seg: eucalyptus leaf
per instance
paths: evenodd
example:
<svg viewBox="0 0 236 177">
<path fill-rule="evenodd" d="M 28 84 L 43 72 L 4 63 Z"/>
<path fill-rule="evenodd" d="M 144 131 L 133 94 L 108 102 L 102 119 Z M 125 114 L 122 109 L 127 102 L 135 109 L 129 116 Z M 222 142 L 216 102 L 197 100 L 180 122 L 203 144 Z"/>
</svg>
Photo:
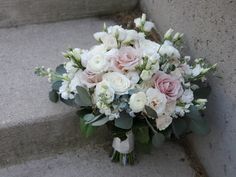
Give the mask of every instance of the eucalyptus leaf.
<svg viewBox="0 0 236 177">
<path fill-rule="evenodd" d="M 163 134 L 159 133 L 155 133 L 152 138 L 152 143 L 154 146 L 154 147 L 158 148 L 159 147 L 163 144 L 165 140 L 165 136 Z"/>
<path fill-rule="evenodd" d="M 93 126 L 99 126 L 103 125 L 109 121 L 109 118 L 107 116 L 105 117 L 93 122 L 92 125 Z"/>
<path fill-rule="evenodd" d="M 54 103 L 58 102 L 59 98 L 59 97 L 58 93 L 54 90 L 53 90 L 49 92 L 49 97 L 50 101 L 54 102 Z"/>
<path fill-rule="evenodd" d="M 87 122 L 92 120 L 96 117 L 92 114 L 87 114 L 83 116 L 83 119 Z"/>
<path fill-rule="evenodd" d="M 65 69 L 63 64 L 62 64 L 58 66 L 57 65 L 56 71 L 58 74 L 63 75 L 65 72 L 66 74 L 66 69 Z"/>
<path fill-rule="evenodd" d="M 116 119 L 115 120 L 115 126 L 122 129 L 131 129 L 133 124 L 133 119 L 129 114 L 124 111 L 120 113 L 120 117 Z"/>
<path fill-rule="evenodd" d="M 69 106 L 76 106 L 75 101 L 74 99 L 67 99 L 67 100 L 62 98 L 61 96 L 60 99 L 63 103 L 64 103 Z"/>
<path fill-rule="evenodd" d="M 209 129 L 208 123 L 204 117 L 202 117 L 201 113 L 199 111 L 195 106 L 191 106 L 190 109 L 190 114 L 189 112 L 186 116 L 190 119 L 189 129 L 193 132 L 200 135 L 204 135 L 208 134 L 210 130 Z"/>
<path fill-rule="evenodd" d="M 156 111 L 150 107 L 146 105 L 145 104 L 145 109 L 147 113 L 148 117 L 153 118 L 157 118 L 158 117 Z"/>
<path fill-rule="evenodd" d="M 187 123 L 184 119 L 183 121 L 183 118 L 176 118 L 178 119 L 173 119 L 172 124 L 172 129 L 174 134 L 176 138 L 178 138 L 183 134 L 186 132 L 187 128 L 188 128 Z"/>
<path fill-rule="evenodd" d="M 59 91 L 60 86 L 61 88 L 62 83 L 61 79 L 60 81 L 55 81 L 52 85 L 52 89 L 56 91 Z"/>
<path fill-rule="evenodd" d="M 76 88 L 78 93 L 75 95 L 75 103 L 80 106 L 92 106 L 92 103 L 91 98 L 89 94 L 85 88 L 78 86 Z"/>
</svg>

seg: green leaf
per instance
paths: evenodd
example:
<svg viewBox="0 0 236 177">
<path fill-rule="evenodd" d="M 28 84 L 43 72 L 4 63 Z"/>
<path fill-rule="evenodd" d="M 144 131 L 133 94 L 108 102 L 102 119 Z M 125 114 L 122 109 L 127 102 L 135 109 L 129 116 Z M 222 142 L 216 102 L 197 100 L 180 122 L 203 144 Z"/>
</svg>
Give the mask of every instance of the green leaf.
<svg viewBox="0 0 236 177">
<path fill-rule="evenodd" d="M 69 106 L 76 106 L 75 101 L 74 99 L 67 99 L 69 100 L 64 99 L 61 97 L 60 96 L 60 100 L 64 103 Z"/>
<path fill-rule="evenodd" d="M 165 140 L 165 136 L 163 134 L 159 133 L 155 133 L 152 138 L 152 143 L 154 146 L 158 148 L 159 147 L 163 144 Z"/>
<path fill-rule="evenodd" d="M 120 113 L 120 117 L 116 119 L 115 120 L 115 126 L 122 129 L 131 129 L 133 124 L 133 119 L 129 114 L 124 111 Z"/>
<path fill-rule="evenodd" d="M 156 111 L 150 107 L 146 105 L 145 104 L 145 109 L 147 113 L 147 115 L 151 118 L 157 118 L 158 117 Z"/>
<path fill-rule="evenodd" d="M 87 122 L 88 122 L 94 119 L 96 117 L 92 114 L 87 114 L 83 116 L 83 119 Z"/>
<path fill-rule="evenodd" d="M 109 121 L 109 118 L 107 117 L 103 117 L 105 118 L 102 118 L 92 123 L 92 126 L 99 126 L 103 125 Z"/>
<path fill-rule="evenodd" d="M 174 134 L 176 137 L 177 138 L 178 138 L 184 133 L 185 133 L 188 127 L 187 128 L 187 124 L 185 120 L 182 119 L 184 118 L 176 118 L 178 119 L 173 119 L 172 125 L 172 129 Z"/>
<path fill-rule="evenodd" d="M 211 87 L 208 85 L 204 87 L 201 87 L 198 89 L 194 91 L 194 97 L 195 99 L 202 98 L 207 98 L 209 95 L 211 91 Z"/>
<path fill-rule="evenodd" d="M 66 74 L 66 69 L 65 69 L 63 64 L 62 64 L 58 66 L 57 65 L 56 71 L 58 74 L 63 75 L 65 72 Z"/>
<path fill-rule="evenodd" d="M 85 88 L 78 86 L 76 87 L 78 94 L 75 95 L 75 103 L 80 106 L 92 106 L 92 103 L 91 98 L 89 94 Z"/>
<path fill-rule="evenodd" d="M 93 111 L 90 109 L 81 109 L 76 112 L 76 114 L 81 118 L 82 118 L 87 114 L 91 113 Z"/>
<path fill-rule="evenodd" d="M 208 134 L 210 130 L 209 129 L 208 123 L 205 118 L 203 118 L 199 111 L 195 106 L 191 106 L 190 109 L 190 114 L 189 112 L 186 116 L 190 119 L 189 129 L 193 132 L 200 135 L 204 135 Z"/>
<path fill-rule="evenodd" d="M 83 135 L 88 138 L 89 137 L 93 134 L 96 128 L 96 127 L 91 126 L 93 125 L 87 124 L 86 124 L 84 120 L 81 118 L 80 119 L 80 130 Z"/>
<path fill-rule="evenodd" d="M 55 81 L 52 85 L 52 89 L 56 91 L 59 91 L 60 86 L 61 88 L 62 82 L 63 81 Z"/>
<path fill-rule="evenodd" d="M 133 131 L 135 136 L 135 140 L 136 140 L 140 143 L 145 144 L 149 143 L 150 138 L 149 135 L 149 128 L 147 127 L 138 127 L 140 128 L 135 128 Z"/>
<path fill-rule="evenodd" d="M 54 102 L 54 103 L 58 102 L 59 98 L 58 93 L 55 91 L 53 90 L 49 92 L 49 97 L 50 101 Z"/>
</svg>

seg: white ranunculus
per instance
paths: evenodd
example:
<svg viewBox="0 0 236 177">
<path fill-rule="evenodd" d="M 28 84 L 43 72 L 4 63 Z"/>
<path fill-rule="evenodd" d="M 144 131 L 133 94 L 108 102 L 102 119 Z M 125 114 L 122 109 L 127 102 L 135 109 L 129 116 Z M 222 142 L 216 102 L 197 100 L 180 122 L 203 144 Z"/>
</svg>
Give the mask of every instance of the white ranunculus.
<svg viewBox="0 0 236 177">
<path fill-rule="evenodd" d="M 104 55 L 96 55 L 94 56 L 90 59 L 88 60 L 87 65 L 87 70 L 93 73 L 97 73 L 95 74 L 101 73 L 107 71 L 109 67 L 109 63 L 105 57 Z"/>
<path fill-rule="evenodd" d="M 149 32 L 153 29 L 151 28 L 155 28 L 153 27 L 155 26 L 153 22 L 147 21 L 146 21 L 144 25 L 143 29 L 145 32 Z"/>
<path fill-rule="evenodd" d="M 201 64 L 197 64 L 195 67 L 195 68 L 192 69 L 192 75 L 195 77 L 199 75 L 202 71 L 204 69 L 199 65 Z"/>
<path fill-rule="evenodd" d="M 158 89 L 150 88 L 146 91 L 147 99 L 148 106 L 149 106 L 156 111 L 158 115 L 160 115 L 164 113 L 166 106 L 167 100 L 165 95 L 161 93 Z"/>
<path fill-rule="evenodd" d="M 193 91 L 190 89 L 186 89 L 180 99 L 182 101 L 180 102 L 187 103 L 191 103 L 192 102 L 194 98 Z"/>
<path fill-rule="evenodd" d="M 169 41 L 165 41 L 163 45 L 161 46 L 159 51 L 160 55 L 165 56 L 163 55 L 167 55 L 167 56 L 175 59 L 179 59 L 180 58 L 180 54 L 178 50 L 174 47 L 173 46 L 171 42 Z"/>
<path fill-rule="evenodd" d="M 129 101 L 129 105 L 131 109 L 134 113 L 137 113 L 143 111 L 146 103 L 147 101 L 147 100 L 146 96 L 144 92 L 140 92 L 132 94 Z"/>
<path fill-rule="evenodd" d="M 101 82 L 96 85 L 95 92 L 95 100 L 96 102 L 101 101 L 107 104 L 111 103 L 114 99 L 115 92 L 108 82 L 107 81 L 103 81 Z"/>
<path fill-rule="evenodd" d="M 103 79 L 110 83 L 111 87 L 115 90 L 116 94 L 121 95 L 128 93 L 129 87 L 130 89 L 131 84 L 130 80 L 124 75 L 118 72 L 109 72 L 111 73 L 107 73 L 103 75 Z"/>
<path fill-rule="evenodd" d="M 107 35 L 105 36 L 101 39 L 104 45 L 107 50 L 114 48 L 117 48 L 118 44 L 117 45 L 117 41 L 115 37 L 111 35 Z"/>
<path fill-rule="evenodd" d="M 172 122 L 172 118 L 173 119 L 171 116 L 167 115 L 160 115 L 162 116 L 158 116 L 158 118 L 156 120 L 156 124 L 157 128 L 161 131 L 166 129 Z"/>
<path fill-rule="evenodd" d="M 94 33 L 93 37 L 94 35 L 94 37 L 97 41 L 101 41 L 103 37 L 104 38 L 107 34 L 106 32 L 97 32 L 95 33 Z"/>
<path fill-rule="evenodd" d="M 140 76 L 143 81 L 145 81 L 150 80 L 153 74 L 154 73 L 150 70 L 144 70 L 142 71 Z"/>
</svg>

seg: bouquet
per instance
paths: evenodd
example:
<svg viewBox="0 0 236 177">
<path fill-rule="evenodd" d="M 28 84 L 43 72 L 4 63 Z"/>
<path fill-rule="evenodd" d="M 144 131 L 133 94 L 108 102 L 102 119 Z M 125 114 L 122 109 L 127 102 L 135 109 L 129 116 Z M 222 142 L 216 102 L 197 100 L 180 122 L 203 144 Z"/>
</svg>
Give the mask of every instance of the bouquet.
<svg viewBox="0 0 236 177">
<path fill-rule="evenodd" d="M 91 136 L 96 127 L 106 125 L 112 133 L 113 137 L 111 160 L 115 162 L 119 162 L 124 165 L 129 164 L 133 164 L 135 159 L 134 151 L 134 147 L 143 146 L 148 146 L 152 144 L 156 147 L 160 146 L 165 139 L 174 138 L 179 138 L 189 133 L 206 134 L 209 130 L 206 119 L 203 116 L 202 111 L 206 108 L 207 98 L 210 88 L 206 81 L 206 75 L 212 70 L 216 69 L 216 64 L 210 66 L 202 57 L 191 61 L 189 56 L 182 56 L 180 52 L 182 48 L 183 34 L 174 32 L 171 28 L 166 32 L 161 42 L 152 41 L 150 37 L 151 31 L 154 27 L 153 23 L 146 20 L 146 16 L 144 13 L 141 17 L 134 20 L 134 29 L 127 29 L 117 25 L 108 27 L 104 24 L 103 31 L 95 33 L 94 36 L 98 44 L 89 49 L 71 48 L 63 54 L 66 59 L 66 62 L 58 66 L 54 72 L 51 68 L 37 67 L 34 72 L 40 76 L 46 76 L 52 84 L 52 89 L 49 93 L 49 97 L 52 102 L 61 101 L 67 105 L 77 107 L 80 120 L 80 126 L 82 133 L 86 136 Z"/>
</svg>

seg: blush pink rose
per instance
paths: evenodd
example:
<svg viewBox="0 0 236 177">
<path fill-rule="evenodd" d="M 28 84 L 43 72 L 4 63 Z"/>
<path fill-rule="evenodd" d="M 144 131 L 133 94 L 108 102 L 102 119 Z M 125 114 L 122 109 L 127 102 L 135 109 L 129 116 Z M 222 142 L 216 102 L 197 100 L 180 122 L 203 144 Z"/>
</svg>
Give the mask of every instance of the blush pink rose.
<svg viewBox="0 0 236 177">
<path fill-rule="evenodd" d="M 155 74 L 153 78 L 155 87 L 159 89 L 161 93 L 165 94 L 168 101 L 168 102 L 173 101 L 174 101 L 181 96 L 183 92 L 183 87 L 182 89 L 181 83 L 178 79 L 170 75 L 166 74 L 162 72 L 157 72 L 159 73 Z"/>
<path fill-rule="evenodd" d="M 81 73 L 80 78 L 80 82 L 89 88 L 93 87 L 98 83 L 102 81 L 102 75 L 100 74 L 96 74 L 86 70 L 85 70 Z"/>
<path fill-rule="evenodd" d="M 116 56 L 116 57 L 113 58 L 113 65 L 115 68 L 116 69 L 122 71 L 126 71 L 124 72 L 135 69 L 135 66 L 137 66 L 141 58 L 140 52 L 136 49 L 132 47 L 128 46 L 129 47 L 121 47 Z"/>
</svg>

